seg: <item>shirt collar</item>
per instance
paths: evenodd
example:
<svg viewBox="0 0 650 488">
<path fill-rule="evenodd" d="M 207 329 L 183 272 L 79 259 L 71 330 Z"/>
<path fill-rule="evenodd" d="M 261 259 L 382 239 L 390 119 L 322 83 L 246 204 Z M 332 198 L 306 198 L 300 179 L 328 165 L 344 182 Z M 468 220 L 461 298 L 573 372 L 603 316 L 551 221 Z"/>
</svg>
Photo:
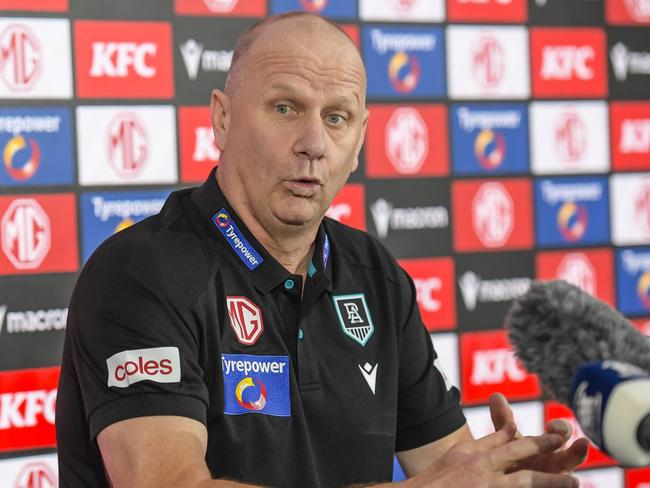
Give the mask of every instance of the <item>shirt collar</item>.
<svg viewBox="0 0 650 488">
<path fill-rule="evenodd" d="M 210 232 L 227 253 L 232 255 L 245 272 L 250 272 L 250 278 L 255 287 L 261 292 L 266 294 L 292 276 L 264 247 L 252 234 L 228 202 L 216 179 L 216 166 L 211 172 L 206 181 L 192 192 L 191 198 L 199 211 L 201 219 L 207 223 Z M 251 270 L 239 253 L 233 249 L 232 244 L 226 236 L 221 231 L 214 219 L 224 209 L 243 238 L 249 245 L 263 260 Z M 331 248 L 329 239 L 321 222 L 316 237 L 313 256 L 309 268 L 312 272 L 307 275 L 311 278 L 322 276 L 327 279 L 327 289 L 332 290 L 331 283 Z"/>
</svg>

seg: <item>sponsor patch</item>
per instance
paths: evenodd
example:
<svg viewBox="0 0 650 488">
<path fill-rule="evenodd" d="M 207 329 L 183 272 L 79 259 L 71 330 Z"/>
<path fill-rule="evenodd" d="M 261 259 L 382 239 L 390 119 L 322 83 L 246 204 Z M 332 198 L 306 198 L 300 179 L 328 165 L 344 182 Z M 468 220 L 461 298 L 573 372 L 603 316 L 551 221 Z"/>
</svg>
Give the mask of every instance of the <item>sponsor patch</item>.
<svg viewBox="0 0 650 488">
<path fill-rule="evenodd" d="M 160 383 L 180 383 L 181 375 L 179 352 L 177 347 L 159 347 L 124 351 L 115 354 L 106 360 L 108 372 L 108 386 L 123 388 L 144 380 L 148 380 Z"/>
<path fill-rule="evenodd" d="M 284 417 L 289 417 L 291 413 L 290 386 L 289 381 L 289 356 L 264 356 L 233 354 L 221 354 L 224 383 L 224 415 L 238 415 L 250 413 L 256 413 Z"/>
<path fill-rule="evenodd" d="M 255 344 L 261 335 L 264 329 L 262 314 L 261 308 L 246 297 L 236 296 L 228 296 L 226 299 L 231 328 L 233 329 L 239 342 L 246 345 L 251 345 Z"/>
<path fill-rule="evenodd" d="M 374 327 L 370 313 L 363 293 L 355 294 L 333 296 L 334 304 L 343 332 L 364 347 L 374 332 Z"/>
<path fill-rule="evenodd" d="M 251 271 L 257 268 L 264 260 L 257 252 L 244 236 L 232 219 L 226 210 L 223 208 L 214 215 L 212 219 L 217 228 L 221 233 L 236 254 L 240 259 Z"/>
</svg>

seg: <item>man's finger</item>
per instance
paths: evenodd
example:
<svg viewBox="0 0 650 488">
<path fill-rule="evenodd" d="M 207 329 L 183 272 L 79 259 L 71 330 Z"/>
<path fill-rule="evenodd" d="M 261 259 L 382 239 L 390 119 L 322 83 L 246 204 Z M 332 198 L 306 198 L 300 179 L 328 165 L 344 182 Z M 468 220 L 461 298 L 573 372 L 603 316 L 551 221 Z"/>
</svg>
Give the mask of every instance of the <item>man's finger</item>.
<svg viewBox="0 0 650 488">
<path fill-rule="evenodd" d="M 552 454 L 549 460 L 549 467 L 553 467 L 551 472 L 561 473 L 559 472 L 569 472 L 573 470 L 586 459 L 589 443 L 586 438 L 581 438 L 576 441 L 568 448 Z"/>
<path fill-rule="evenodd" d="M 514 422 L 513 414 L 507 400 L 503 394 L 499 393 L 494 393 L 489 400 L 489 408 L 491 417 L 495 430 L 500 430 L 507 422 Z"/>
<path fill-rule="evenodd" d="M 477 449 L 480 452 L 492 450 L 504 445 L 513 440 L 516 433 L 516 425 L 512 422 L 505 424 L 502 428 L 491 434 L 485 436 L 475 441 L 474 445 Z"/>
<path fill-rule="evenodd" d="M 544 434 L 539 436 L 532 436 L 526 437 L 510 442 L 492 450 L 489 454 L 489 459 L 490 467 L 496 470 L 504 471 L 511 467 L 517 462 L 536 455 L 549 453 L 554 451 L 562 445 L 563 441 L 562 437 L 556 434 Z"/>
<path fill-rule="evenodd" d="M 563 474 L 554 474 L 542 473 L 535 471 L 523 470 L 505 476 L 506 481 L 504 487 L 542 488 L 578 488 L 580 483 L 574 476 Z"/>
<path fill-rule="evenodd" d="M 564 420 L 560 419 L 553 419 L 546 424 L 545 429 L 546 433 L 553 433 L 561 435 L 565 439 L 565 443 L 571 437 L 572 431 L 572 427 L 570 423 Z"/>
</svg>

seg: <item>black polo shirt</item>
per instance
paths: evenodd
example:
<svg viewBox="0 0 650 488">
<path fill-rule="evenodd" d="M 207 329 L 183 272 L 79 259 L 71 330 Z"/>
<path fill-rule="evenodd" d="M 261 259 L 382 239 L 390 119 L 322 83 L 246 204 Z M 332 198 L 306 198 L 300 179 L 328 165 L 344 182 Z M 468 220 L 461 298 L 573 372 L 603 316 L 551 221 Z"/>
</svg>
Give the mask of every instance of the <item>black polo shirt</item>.
<svg viewBox="0 0 650 488">
<path fill-rule="evenodd" d="M 433 361 L 437 358 L 419 314 L 412 282 L 385 249 L 372 237 L 326 218 L 320 226 L 302 298 L 302 277 L 288 273 L 257 241 L 228 204 L 212 173 L 202 187 L 177 191 L 170 196 L 160 213 L 111 237 L 93 254 L 81 273 L 70 304 L 57 406 L 57 430 L 61 487 L 107 486 L 95 438 L 102 429 L 117 421 L 140 416 L 173 415 L 189 417 L 204 424 L 208 432 L 207 465 L 215 478 L 225 477 L 260 485 L 295 487 L 334 487 L 391 480 L 393 452 L 418 447 L 452 433 L 465 423 L 456 389 L 448 385 Z"/>
</svg>

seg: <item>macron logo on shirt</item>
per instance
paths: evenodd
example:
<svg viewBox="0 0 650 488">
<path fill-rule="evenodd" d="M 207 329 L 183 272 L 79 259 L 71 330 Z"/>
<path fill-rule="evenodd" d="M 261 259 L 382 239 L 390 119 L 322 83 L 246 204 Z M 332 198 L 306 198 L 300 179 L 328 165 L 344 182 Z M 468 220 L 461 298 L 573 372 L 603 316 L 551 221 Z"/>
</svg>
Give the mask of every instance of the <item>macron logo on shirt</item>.
<svg viewBox="0 0 650 488">
<path fill-rule="evenodd" d="M 141 381 L 148 380 L 160 383 L 179 383 L 181 378 L 179 351 L 177 347 L 160 347 L 125 351 L 115 354 L 106 360 L 108 372 L 108 386 L 124 388 Z"/>
</svg>

